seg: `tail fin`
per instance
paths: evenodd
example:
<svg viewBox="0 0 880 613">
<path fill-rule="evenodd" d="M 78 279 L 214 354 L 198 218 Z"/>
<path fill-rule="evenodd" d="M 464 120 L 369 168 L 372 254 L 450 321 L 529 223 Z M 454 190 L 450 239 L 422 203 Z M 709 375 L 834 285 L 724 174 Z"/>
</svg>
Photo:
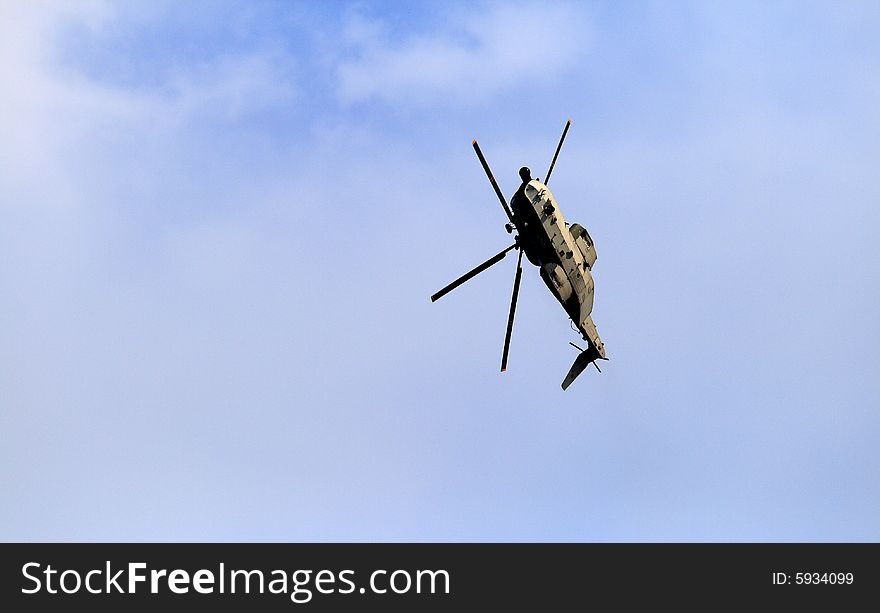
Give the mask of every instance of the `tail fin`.
<svg viewBox="0 0 880 613">
<path fill-rule="evenodd" d="M 583 371 L 590 363 L 594 363 L 598 359 L 608 359 L 601 356 L 595 346 L 591 343 L 588 348 L 580 353 L 577 357 L 561 385 L 563 390 L 566 390 L 570 385 Z"/>
</svg>

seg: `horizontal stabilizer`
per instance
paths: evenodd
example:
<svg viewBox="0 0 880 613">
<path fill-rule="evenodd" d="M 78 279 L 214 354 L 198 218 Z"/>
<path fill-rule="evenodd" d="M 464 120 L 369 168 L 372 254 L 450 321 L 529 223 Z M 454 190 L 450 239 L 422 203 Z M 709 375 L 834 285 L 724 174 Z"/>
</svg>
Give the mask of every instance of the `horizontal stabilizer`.
<svg viewBox="0 0 880 613">
<path fill-rule="evenodd" d="M 577 357 L 561 385 L 563 390 L 567 390 L 570 385 L 584 370 L 589 364 L 594 362 L 598 359 L 608 359 L 601 356 L 595 347 L 591 344 L 588 349 L 581 352 Z"/>
</svg>

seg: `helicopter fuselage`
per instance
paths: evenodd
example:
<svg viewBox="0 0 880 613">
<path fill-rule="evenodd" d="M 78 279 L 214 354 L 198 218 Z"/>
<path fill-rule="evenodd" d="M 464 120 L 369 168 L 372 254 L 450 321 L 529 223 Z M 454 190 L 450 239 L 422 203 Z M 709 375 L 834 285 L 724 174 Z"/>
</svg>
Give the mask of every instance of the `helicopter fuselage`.
<svg viewBox="0 0 880 613">
<path fill-rule="evenodd" d="M 605 359 L 605 350 L 591 317 L 594 298 L 594 284 L 591 270 L 597 258 L 594 244 L 588 232 L 579 224 L 567 224 L 553 195 L 545 185 L 537 180 L 531 180 L 521 188 L 511 201 L 520 244 L 528 260 L 540 268 L 540 275 L 556 298 L 562 305 L 584 339 L 589 345 L 588 352 L 595 355 L 594 359 Z"/>
</svg>

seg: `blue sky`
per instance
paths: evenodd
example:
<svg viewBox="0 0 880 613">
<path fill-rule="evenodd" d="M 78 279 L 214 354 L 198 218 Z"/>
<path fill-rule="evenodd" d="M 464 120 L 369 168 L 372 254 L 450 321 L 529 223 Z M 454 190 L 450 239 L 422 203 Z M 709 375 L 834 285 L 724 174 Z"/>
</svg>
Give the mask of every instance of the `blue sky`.
<svg viewBox="0 0 880 613">
<path fill-rule="evenodd" d="M 880 265 L 875 254 L 880 215 L 880 9 L 876 3 L 178 3 L 4 3 L 0 28 L 0 389 L 0 539 L 9 540 L 532 541 L 876 541 L 880 536 L 880 323 Z M 574 123 L 553 175 L 553 190 L 568 219 L 586 225 L 597 244 L 595 319 L 611 360 L 562 392 L 558 386 L 575 355 L 565 314 L 530 267 L 525 270 L 508 373 L 497 373 L 515 264 L 511 257 L 433 306 L 429 294 L 508 244 L 501 211 L 469 145 L 477 137 L 505 193 L 514 192 L 523 163 L 542 176 L 566 118 Z"/>
</svg>

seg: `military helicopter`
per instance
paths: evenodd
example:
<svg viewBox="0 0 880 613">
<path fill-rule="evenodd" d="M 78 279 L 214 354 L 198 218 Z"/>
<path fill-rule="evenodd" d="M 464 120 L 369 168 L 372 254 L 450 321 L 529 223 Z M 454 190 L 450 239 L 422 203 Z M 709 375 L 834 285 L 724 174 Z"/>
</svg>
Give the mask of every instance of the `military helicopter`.
<svg viewBox="0 0 880 613">
<path fill-rule="evenodd" d="M 570 224 L 565 221 L 554 197 L 547 186 L 571 123 L 570 118 L 566 124 L 543 183 L 538 178 L 532 179 L 530 170 L 526 167 L 520 168 L 521 185 L 508 204 L 496 181 L 476 140 L 471 143 L 510 223 L 504 225 L 508 233 L 516 232 L 515 243 L 430 296 L 432 303 L 500 261 L 512 250 L 519 250 L 500 371 L 506 370 L 516 307 L 522 274 L 522 257 L 524 252 L 529 261 L 539 268 L 540 276 L 563 307 L 587 345 L 586 350 L 570 342 L 580 352 L 561 385 L 566 390 L 591 362 L 599 370 L 596 359 L 607 360 L 605 350 L 591 317 L 594 298 L 594 283 L 591 272 L 597 258 L 594 242 L 585 228 L 576 223 Z"/>
</svg>

